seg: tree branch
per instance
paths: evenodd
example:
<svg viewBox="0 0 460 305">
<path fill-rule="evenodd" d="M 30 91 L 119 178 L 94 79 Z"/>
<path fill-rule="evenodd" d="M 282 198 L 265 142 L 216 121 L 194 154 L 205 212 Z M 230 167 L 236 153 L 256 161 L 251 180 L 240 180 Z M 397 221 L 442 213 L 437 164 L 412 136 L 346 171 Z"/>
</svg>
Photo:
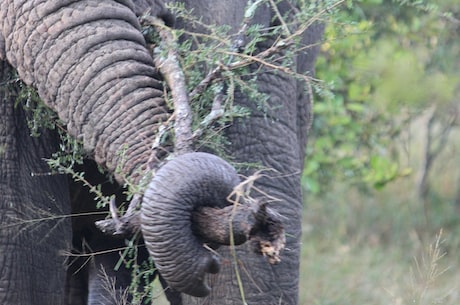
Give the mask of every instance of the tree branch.
<svg viewBox="0 0 460 305">
<path fill-rule="evenodd" d="M 222 107 L 222 103 L 224 99 L 224 95 L 220 92 L 216 92 L 216 93 L 213 100 L 211 111 L 204 119 L 200 124 L 200 127 L 196 129 L 193 133 L 192 138 L 194 140 L 198 139 L 204 132 L 205 130 L 225 114 L 224 110 Z"/>
<path fill-rule="evenodd" d="M 197 210 L 192 213 L 192 227 L 195 233 L 202 241 L 216 248 L 221 245 L 234 246 L 242 244 L 249 240 L 254 252 L 268 258 L 269 263 L 275 264 L 280 262 L 280 251 L 284 248 L 285 242 L 285 235 L 284 228 L 279 216 L 265 204 L 260 201 L 252 200 L 244 204 L 231 205 L 221 209 L 209 207 L 203 207 Z M 138 198 L 134 198 L 124 216 L 119 216 L 114 200 L 111 200 L 109 207 L 112 218 L 95 222 L 97 226 L 103 233 L 122 238 L 128 238 L 132 236 L 140 230 L 140 213 L 138 207 Z"/>
<path fill-rule="evenodd" d="M 110 199 L 109 208 L 111 219 L 100 220 L 95 222 L 96 227 L 104 233 L 108 235 L 118 236 L 122 238 L 129 237 L 133 236 L 140 228 L 140 215 L 139 211 L 140 203 L 140 196 L 134 196 L 133 200 L 130 203 L 126 212 L 123 216 L 119 216 L 118 210 L 115 204 L 115 198 Z"/>
<path fill-rule="evenodd" d="M 165 78 L 171 91 L 173 99 L 175 118 L 174 128 L 175 132 L 175 146 L 174 151 L 178 154 L 182 154 L 191 151 L 192 137 L 191 127 L 192 121 L 192 114 L 190 106 L 187 86 L 182 68 L 180 67 L 177 43 L 172 31 L 167 27 L 161 19 L 149 15 L 141 16 L 141 23 L 154 26 L 160 37 L 160 45 L 153 49 L 155 65 Z"/>
</svg>

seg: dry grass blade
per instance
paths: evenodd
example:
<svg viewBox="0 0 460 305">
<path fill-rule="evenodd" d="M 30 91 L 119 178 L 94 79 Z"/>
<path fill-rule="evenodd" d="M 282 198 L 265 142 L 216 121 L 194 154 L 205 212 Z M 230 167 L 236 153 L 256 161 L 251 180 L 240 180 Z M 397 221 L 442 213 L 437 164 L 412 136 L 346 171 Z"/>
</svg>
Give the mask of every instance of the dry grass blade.
<svg viewBox="0 0 460 305">
<path fill-rule="evenodd" d="M 120 305 L 130 305 L 129 296 L 129 290 L 128 288 L 124 289 L 118 288 L 116 284 L 116 280 L 114 277 L 110 277 L 107 273 L 105 269 L 102 267 L 98 276 L 100 276 L 102 281 L 103 281 L 103 287 L 108 293 L 111 299 L 106 301 L 112 302 L 113 304 Z"/>
<path fill-rule="evenodd" d="M 443 244 L 442 235 L 442 228 L 437 235 L 433 244 L 430 244 L 426 254 L 422 255 L 421 259 L 414 258 L 416 271 L 415 273 L 412 269 L 412 284 L 413 290 L 411 299 L 414 304 L 423 304 L 428 291 L 440 276 L 446 272 L 449 268 L 440 269 L 440 260 L 447 254 L 442 249 L 442 242 Z"/>
</svg>

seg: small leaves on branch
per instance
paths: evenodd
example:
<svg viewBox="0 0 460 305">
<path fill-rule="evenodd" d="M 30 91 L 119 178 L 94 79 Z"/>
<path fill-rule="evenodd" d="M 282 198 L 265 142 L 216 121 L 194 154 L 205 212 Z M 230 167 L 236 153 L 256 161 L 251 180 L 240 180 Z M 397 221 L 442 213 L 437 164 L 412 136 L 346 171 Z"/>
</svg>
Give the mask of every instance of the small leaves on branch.
<svg viewBox="0 0 460 305">
<path fill-rule="evenodd" d="M 284 73 L 302 80 L 306 83 L 307 92 L 311 93 L 311 76 L 298 73 L 290 66 L 291 56 L 316 46 L 302 45 L 301 38 L 305 31 L 327 11 L 339 5 L 343 0 L 318 6 L 313 16 L 303 10 L 295 10 L 291 12 L 294 22 L 286 22 L 286 17 L 277 8 L 275 1 L 260 0 L 248 2 L 240 27 L 236 29 L 224 26 L 206 25 L 182 6 L 170 7 L 172 12 L 191 26 L 186 29 L 173 29 L 166 26 L 163 21 L 147 14 L 139 17 L 156 66 L 166 80 L 172 97 L 174 112 L 174 133 L 175 153 L 180 154 L 191 150 L 204 144 L 219 154 L 223 151 L 216 143 L 225 143 L 219 139 L 223 136 L 221 132 L 235 117 L 248 116 L 248 111 L 233 105 L 235 91 L 241 91 L 256 103 L 260 109 L 265 109 L 264 103 L 268 97 L 263 97 L 256 85 L 257 74 L 263 71 Z M 254 23 L 254 16 L 261 5 L 269 5 L 273 10 L 280 25 L 266 28 Z M 260 66 L 260 70 L 254 71 L 247 69 L 252 65 Z M 213 141 L 203 140 L 212 133 Z M 194 27 L 201 29 L 194 33 Z M 179 42 L 179 37 L 185 38 Z M 206 115 L 203 111 L 210 111 Z M 169 130 L 166 126 L 163 130 Z"/>
</svg>

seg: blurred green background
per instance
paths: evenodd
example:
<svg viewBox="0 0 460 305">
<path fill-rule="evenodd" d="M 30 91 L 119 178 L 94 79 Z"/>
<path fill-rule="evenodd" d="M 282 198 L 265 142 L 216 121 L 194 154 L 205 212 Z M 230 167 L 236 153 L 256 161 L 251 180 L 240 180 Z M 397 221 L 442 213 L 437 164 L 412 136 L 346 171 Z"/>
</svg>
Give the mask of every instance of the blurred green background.
<svg viewBox="0 0 460 305">
<path fill-rule="evenodd" d="M 460 304 L 460 22 L 460 4 L 458 0 L 416 1 L 363 0 L 359 1 L 347 1 L 331 14 L 317 67 L 317 96 L 314 107 L 315 118 L 311 133 L 303 179 L 305 202 L 300 293 L 300 304 L 344 305 L 349 304 Z"/>
</svg>

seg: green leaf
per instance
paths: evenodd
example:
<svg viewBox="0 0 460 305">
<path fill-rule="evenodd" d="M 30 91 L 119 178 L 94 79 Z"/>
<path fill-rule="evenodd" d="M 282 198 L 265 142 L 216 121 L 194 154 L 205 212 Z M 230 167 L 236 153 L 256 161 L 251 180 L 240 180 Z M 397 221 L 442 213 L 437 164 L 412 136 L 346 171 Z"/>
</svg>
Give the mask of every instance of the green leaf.
<svg viewBox="0 0 460 305">
<path fill-rule="evenodd" d="M 320 193 L 321 189 L 320 184 L 315 180 L 305 176 L 303 184 L 307 189 L 310 192 L 314 194 L 316 194 Z"/>
<path fill-rule="evenodd" d="M 366 109 L 364 105 L 359 103 L 348 103 L 346 106 L 348 110 L 361 113 L 365 111 L 365 109 Z"/>
<path fill-rule="evenodd" d="M 314 160 L 310 160 L 306 162 L 306 165 L 304 169 L 304 174 L 307 175 L 311 174 L 318 170 L 320 166 L 319 162 L 318 162 Z"/>
</svg>

